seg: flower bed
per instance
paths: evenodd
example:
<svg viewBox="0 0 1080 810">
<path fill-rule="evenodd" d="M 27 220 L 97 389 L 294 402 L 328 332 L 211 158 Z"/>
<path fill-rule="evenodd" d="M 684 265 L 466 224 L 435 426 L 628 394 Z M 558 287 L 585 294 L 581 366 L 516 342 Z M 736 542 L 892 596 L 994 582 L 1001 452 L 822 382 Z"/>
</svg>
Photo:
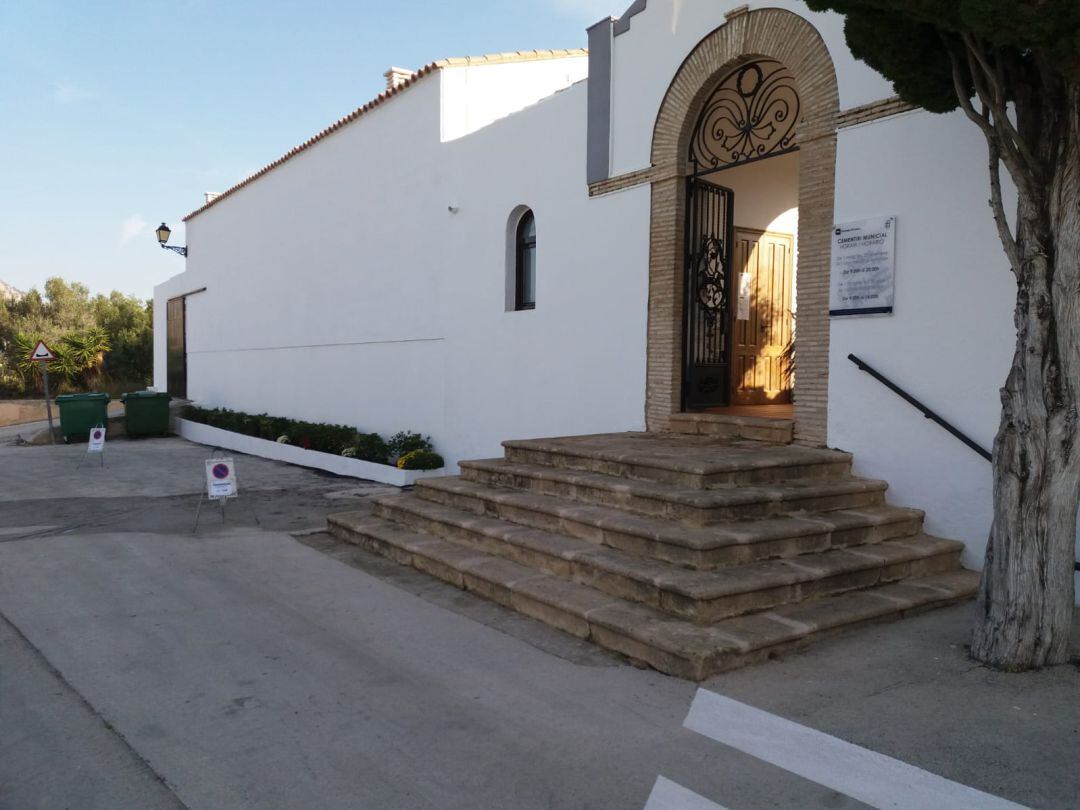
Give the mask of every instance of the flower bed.
<svg viewBox="0 0 1080 810">
<path fill-rule="evenodd" d="M 374 481 L 401 487 L 410 486 L 422 478 L 437 477 L 447 474 L 444 469 L 422 471 L 397 469 L 397 467 L 354 459 L 244 435 L 184 419 L 178 418 L 176 422 L 176 430 L 181 437 L 196 443 L 326 471 L 340 475 Z"/>
<path fill-rule="evenodd" d="M 415 433 L 401 432 L 386 440 L 374 433 L 362 434 L 349 426 L 311 423 L 264 415 L 255 416 L 223 409 L 207 409 L 189 406 L 176 424 L 179 435 L 188 440 L 261 457 L 324 470 L 341 475 L 371 480 L 398 486 L 409 486 L 418 479 L 445 475 L 443 458 L 433 451 L 430 439 Z"/>
</svg>

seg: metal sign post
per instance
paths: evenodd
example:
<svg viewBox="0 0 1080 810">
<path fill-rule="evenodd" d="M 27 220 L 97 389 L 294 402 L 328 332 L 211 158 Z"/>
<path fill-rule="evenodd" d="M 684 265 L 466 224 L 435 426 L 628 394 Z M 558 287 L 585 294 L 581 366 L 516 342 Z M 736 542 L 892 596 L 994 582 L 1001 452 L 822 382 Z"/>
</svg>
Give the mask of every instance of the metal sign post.
<svg viewBox="0 0 1080 810">
<path fill-rule="evenodd" d="M 43 341 L 39 341 L 29 359 L 40 364 L 40 368 L 43 376 L 43 383 L 50 439 L 51 444 L 55 444 L 55 437 L 51 405 L 51 399 L 49 383 L 48 363 L 56 359 L 56 356 Z"/>
<path fill-rule="evenodd" d="M 49 383 L 48 362 L 43 360 L 40 364 L 43 376 L 44 395 L 45 397 L 49 432 L 50 439 L 50 443 L 55 444 L 56 441 L 55 436 L 51 404 L 51 397 Z"/>
</svg>

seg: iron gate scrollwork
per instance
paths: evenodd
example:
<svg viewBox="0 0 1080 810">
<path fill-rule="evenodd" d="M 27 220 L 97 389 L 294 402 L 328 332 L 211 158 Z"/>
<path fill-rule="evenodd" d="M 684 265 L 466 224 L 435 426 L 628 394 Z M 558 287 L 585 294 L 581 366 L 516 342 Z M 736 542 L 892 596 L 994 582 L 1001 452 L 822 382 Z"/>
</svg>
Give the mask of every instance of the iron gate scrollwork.
<svg viewBox="0 0 1080 810">
<path fill-rule="evenodd" d="M 732 256 L 734 234 L 733 191 L 698 178 L 690 177 L 688 183 L 684 315 L 684 363 L 683 408 L 688 409 L 727 405 L 730 397 L 731 334 L 732 330 L 730 299 L 733 287 Z"/>
<path fill-rule="evenodd" d="M 800 101 L 794 78 L 783 64 L 775 60 L 761 59 L 741 65 L 724 78 L 706 102 L 695 127 L 690 149 L 695 175 L 798 150 L 795 131 L 800 119 Z"/>
</svg>

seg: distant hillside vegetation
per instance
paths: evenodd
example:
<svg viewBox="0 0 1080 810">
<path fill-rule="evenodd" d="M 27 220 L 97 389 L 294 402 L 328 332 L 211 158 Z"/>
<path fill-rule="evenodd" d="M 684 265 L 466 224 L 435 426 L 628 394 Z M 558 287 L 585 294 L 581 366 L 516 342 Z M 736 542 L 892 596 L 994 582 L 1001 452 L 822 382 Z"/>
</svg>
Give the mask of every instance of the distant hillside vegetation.
<svg viewBox="0 0 1080 810">
<path fill-rule="evenodd" d="M 23 297 L 24 293 L 0 280 L 0 300 L 9 301 L 17 300 Z"/>
<path fill-rule="evenodd" d="M 22 293 L 0 281 L 0 398 L 35 396 L 42 390 L 40 368 L 28 358 L 39 340 L 44 340 L 58 357 L 49 367 L 53 393 L 94 390 L 116 393 L 141 389 L 151 383 L 153 346 L 152 329 L 152 303 L 119 293 L 92 296 L 85 285 L 49 278 L 42 289 Z"/>
</svg>

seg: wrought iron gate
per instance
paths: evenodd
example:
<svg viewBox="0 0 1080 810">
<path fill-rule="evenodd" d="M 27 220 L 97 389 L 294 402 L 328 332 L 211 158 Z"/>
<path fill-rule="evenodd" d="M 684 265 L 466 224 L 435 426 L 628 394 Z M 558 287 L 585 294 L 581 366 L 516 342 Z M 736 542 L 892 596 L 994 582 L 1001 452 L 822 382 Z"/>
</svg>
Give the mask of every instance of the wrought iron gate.
<svg viewBox="0 0 1080 810">
<path fill-rule="evenodd" d="M 683 409 L 691 409 L 728 405 L 730 401 L 730 383 L 732 316 L 730 303 L 733 289 L 732 250 L 734 240 L 733 191 L 696 177 L 688 178 L 685 264 Z"/>
</svg>

